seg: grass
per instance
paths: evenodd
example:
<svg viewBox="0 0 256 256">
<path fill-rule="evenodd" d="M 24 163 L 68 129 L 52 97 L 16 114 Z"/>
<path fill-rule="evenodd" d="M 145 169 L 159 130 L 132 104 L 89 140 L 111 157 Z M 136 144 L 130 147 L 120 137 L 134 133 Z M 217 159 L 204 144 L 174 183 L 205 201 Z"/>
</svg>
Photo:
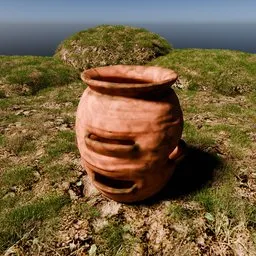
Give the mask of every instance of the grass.
<svg viewBox="0 0 256 256">
<path fill-rule="evenodd" d="M 55 159 L 62 155 L 62 154 L 72 152 L 78 153 L 76 145 L 75 136 L 74 131 L 60 131 L 56 136 L 56 137 L 49 141 L 46 147 L 47 157 L 47 158 L 51 159 Z"/>
<path fill-rule="evenodd" d="M 96 249 L 96 254 L 115 255 L 167 255 L 171 252 L 177 255 L 216 255 L 254 255 L 256 243 L 255 222 L 255 163 L 254 159 L 255 145 L 255 62 L 255 55 L 246 53 L 224 50 L 183 49 L 185 50 L 174 50 L 167 55 L 154 60 L 151 64 L 172 68 L 179 72 L 183 82 L 188 84 L 188 88 L 176 89 L 184 114 L 184 125 L 183 138 L 191 146 L 197 149 L 191 157 L 198 163 L 188 166 L 188 173 L 181 169 L 176 188 L 186 191 L 180 195 L 165 196 L 158 201 L 133 205 L 117 204 L 96 193 L 91 194 L 83 180 L 74 131 L 76 110 L 79 99 L 85 87 L 76 77 L 77 72 L 65 66 L 71 72 L 70 79 L 57 72 L 64 65 L 52 58 L 35 57 L 1 56 L 0 85 L 0 111 L 1 115 L 0 130 L 0 254 L 10 247 L 26 255 L 86 255 Z M 43 72 L 42 76 L 51 77 L 50 82 L 34 89 L 28 87 L 31 76 L 19 75 L 23 66 L 31 71 L 35 70 Z M 223 164 L 213 168 L 211 176 L 207 174 L 211 165 L 207 160 L 219 158 Z M 81 182 L 86 186 L 80 196 L 70 200 L 70 191 L 77 194 Z M 14 85 L 8 78 L 13 72 L 21 81 Z M 50 66 L 58 76 L 45 70 Z M 235 89 L 237 84 L 242 85 L 243 90 Z M 193 192 L 185 190 L 191 185 Z M 207 175 L 207 181 L 200 183 Z"/>
<path fill-rule="evenodd" d="M 193 209 L 189 209 L 178 204 L 172 203 L 167 208 L 167 216 L 168 216 L 172 219 L 176 221 L 180 221 L 180 220 L 188 218 L 188 219 L 196 217 L 198 215 L 198 211 L 197 211 Z"/>
<path fill-rule="evenodd" d="M 186 139 L 187 143 L 189 143 L 193 145 L 198 146 L 200 145 L 201 148 L 206 148 L 214 145 L 215 143 L 215 142 L 212 136 L 211 136 L 205 132 L 203 133 L 198 130 L 194 125 L 188 122 L 184 122 L 184 138 Z"/>
<path fill-rule="evenodd" d="M 35 140 L 31 134 L 27 133 L 28 134 L 18 134 L 7 138 L 4 143 L 6 148 L 11 152 L 17 155 L 19 155 L 23 154 L 27 152 L 31 152 L 35 150 L 36 146 L 36 144 Z"/>
<path fill-rule="evenodd" d="M 54 163 L 50 165 L 47 165 L 46 169 L 45 167 L 45 171 L 49 177 L 52 183 L 61 182 L 59 181 L 63 180 L 63 176 L 72 176 L 72 172 L 74 172 L 75 166 L 71 163 Z"/>
<path fill-rule="evenodd" d="M 165 55 L 171 51 L 171 46 L 165 39 L 154 33 L 150 32 L 145 29 L 118 25 L 103 25 L 78 32 L 62 42 L 58 47 L 56 51 L 55 57 L 61 59 L 66 63 L 81 71 L 85 69 L 100 66 L 120 64 L 144 64 L 159 56 Z"/>
<path fill-rule="evenodd" d="M 34 94 L 40 90 L 47 87 L 58 86 L 66 85 L 73 81 L 77 80 L 80 75 L 71 68 L 64 65 L 59 61 L 51 57 L 23 56 L 0 56 L 0 64 L 1 68 L 0 73 L 0 84 L 6 85 L 1 91 L 1 98 L 5 98 L 8 94 L 12 93 L 16 93 L 21 95 Z"/>
<path fill-rule="evenodd" d="M 243 147 L 247 147 L 251 145 L 252 141 L 251 141 L 249 136 L 246 132 L 239 128 L 235 126 L 224 124 L 219 124 L 215 126 L 214 126 L 211 128 L 210 129 L 214 132 L 226 132 L 231 142 L 234 146 L 240 146 L 242 143 Z"/>
<path fill-rule="evenodd" d="M 216 50 L 214 49 L 210 50 L 190 49 L 177 49 L 166 55 L 150 62 L 148 65 L 154 65 L 161 66 L 175 70 L 179 73 L 181 77 L 188 81 L 190 90 L 212 90 L 224 95 L 233 96 L 255 91 L 256 67 L 256 59 L 255 54 L 246 53 L 237 51 L 225 50 Z"/>
<path fill-rule="evenodd" d="M 100 237 L 101 244 L 98 251 L 107 254 L 107 255 L 128 256 L 130 251 L 131 251 L 130 244 L 124 239 L 125 231 L 122 225 L 115 222 L 111 222 L 113 223 L 110 223 L 101 230 L 100 233 L 99 237 Z"/>
<path fill-rule="evenodd" d="M 21 185 L 27 186 L 32 183 L 33 183 L 35 179 L 35 174 L 34 176 L 35 169 L 34 167 L 26 166 L 16 166 L 18 167 L 14 167 L 8 170 L 8 169 L 1 175 L 1 179 L 0 183 L 2 188 L 5 187 L 11 187 Z"/>
<path fill-rule="evenodd" d="M 57 216 L 62 207 L 68 203 L 69 199 L 65 197 L 61 196 L 49 195 L 51 196 L 46 197 L 42 200 L 39 200 L 33 203 L 27 204 L 13 209 L 7 212 L 5 216 L 0 215 L 0 219 L 2 224 L 0 228 L 0 238 L 1 236 L 0 245 L 0 251 L 2 251 L 23 237 L 25 233 L 29 232 L 35 228 L 38 224 L 38 222 Z"/>
</svg>

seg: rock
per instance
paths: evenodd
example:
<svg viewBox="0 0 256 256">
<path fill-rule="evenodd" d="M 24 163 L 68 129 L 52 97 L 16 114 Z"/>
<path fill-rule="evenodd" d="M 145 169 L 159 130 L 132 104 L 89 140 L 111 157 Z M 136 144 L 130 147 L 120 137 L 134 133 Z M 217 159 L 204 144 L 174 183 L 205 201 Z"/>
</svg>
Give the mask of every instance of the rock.
<svg viewBox="0 0 256 256">
<path fill-rule="evenodd" d="M 6 194 L 3 198 L 4 199 L 12 197 L 12 198 L 16 196 L 17 195 L 13 192 L 10 192 Z"/>
<path fill-rule="evenodd" d="M 31 111 L 27 110 L 25 111 L 23 111 L 23 115 L 25 116 L 29 116 L 31 113 Z"/>
<path fill-rule="evenodd" d="M 100 193 L 95 187 L 90 180 L 88 176 L 89 175 L 85 175 L 84 177 L 83 175 L 83 179 L 84 189 L 83 194 L 88 197 L 94 197 L 100 194 Z"/>
<path fill-rule="evenodd" d="M 89 256 L 96 256 L 97 248 L 98 247 L 94 244 L 90 247 L 89 252 Z"/>
<path fill-rule="evenodd" d="M 78 198 L 78 197 L 74 191 L 70 189 L 69 188 L 68 192 L 71 200 L 74 201 L 72 200 L 77 200 Z"/>
<path fill-rule="evenodd" d="M 45 150 L 43 148 L 38 150 L 37 149 L 35 156 L 38 157 L 42 156 L 44 154 Z"/>
<path fill-rule="evenodd" d="M 111 201 L 104 203 L 101 209 L 102 215 L 104 217 L 108 216 L 109 217 L 113 216 L 118 214 L 121 206 L 121 204 L 114 201 Z"/>
<path fill-rule="evenodd" d="M 82 186 L 83 184 L 81 180 L 77 182 L 76 185 L 77 186 Z"/>
<path fill-rule="evenodd" d="M 16 122 L 15 125 L 17 127 L 21 127 L 22 125 L 22 123 L 20 122 Z"/>
<path fill-rule="evenodd" d="M 38 171 L 34 171 L 34 173 L 33 173 L 37 181 L 38 180 L 42 177 L 41 176 L 40 173 Z"/>
<path fill-rule="evenodd" d="M 65 181 L 61 184 L 61 188 L 65 191 L 68 191 L 70 187 L 70 182 Z"/>
<path fill-rule="evenodd" d="M 199 237 L 198 237 L 196 241 L 198 242 L 196 243 L 202 246 L 206 245 L 205 244 L 205 241 L 203 237 L 201 236 Z"/>
<path fill-rule="evenodd" d="M 73 242 L 69 244 L 69 249 L 72 251 L 76 249 L 76 246 Z"/>
</svg>

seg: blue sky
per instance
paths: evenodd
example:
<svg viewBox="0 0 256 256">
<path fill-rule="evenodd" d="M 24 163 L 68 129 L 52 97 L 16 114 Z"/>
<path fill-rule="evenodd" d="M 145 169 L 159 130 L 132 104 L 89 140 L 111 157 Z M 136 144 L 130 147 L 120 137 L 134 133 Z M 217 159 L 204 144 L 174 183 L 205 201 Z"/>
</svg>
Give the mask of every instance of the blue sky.
<svg viewBox="0 0 256 256">
<path fill-rule="evenodd" d="M 217 0 L 213 1 L 199 0 L 127 0 L 54 0 L 0 0 L 0 23 L 91 23 L 128 23 L 137 22 L 154 23 L 160 22 L 211 23 L 219 22 L 238 23 L 256 23 L 256 0 Z"/>
</svg>

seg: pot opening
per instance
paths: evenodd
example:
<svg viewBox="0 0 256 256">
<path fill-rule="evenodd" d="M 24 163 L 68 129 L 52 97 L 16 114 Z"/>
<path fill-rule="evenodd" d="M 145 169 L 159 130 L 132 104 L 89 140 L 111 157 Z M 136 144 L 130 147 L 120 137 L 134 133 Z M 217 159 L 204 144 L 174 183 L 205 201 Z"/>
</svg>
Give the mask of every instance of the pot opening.
<svg viewBox="0 0 256 256">
<path fill-rule="evenodd" d="M 155 81 L 149 80 L 141 79 L 125 77 L 111 76 L 100 76 L 96 77 L 93 77 L 94 80 L 98 81 L 114 83 L 118 83 L 133 84 L 145 84 L 152 83 Z"/>
<path fill-rule="evenodd" d="M 106 94 L 117 95 L 133 96 L 141 93 L 158 90 L 163 88 L 174 83 L 177 78 L 177 74 L 172 70 L 164 68 L 153 66 L 120 65 L 115 65 L 111 66 L 108 66 L 89 69 L 82 72 L 81 75 L 82 80 L 92 89 Z"/>
<path fill-rule="evenodd" d="M 121 180 L 110 178 L 96 172 L 94 174 L 95 181 L 108 187 L 110 187 L 116 189 L 128 189 L 134 186 L 135 183 L 133 181 L 129 180 Z"/>
</svg>

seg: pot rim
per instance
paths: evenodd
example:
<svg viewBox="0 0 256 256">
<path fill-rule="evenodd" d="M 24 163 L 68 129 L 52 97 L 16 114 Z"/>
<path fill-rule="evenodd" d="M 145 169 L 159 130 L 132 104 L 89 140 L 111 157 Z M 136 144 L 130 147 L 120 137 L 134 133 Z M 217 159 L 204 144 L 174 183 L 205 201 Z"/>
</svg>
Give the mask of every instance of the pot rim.
<svg viewBox="0 0 256 256">
<path fill-rule="evenodd" d="M 154 66 L 127 65 L 114 65 L 110 66 L 98 67 L 85 70 L 81 73 L 81 78 L 87 85 L 93 89 L 98 90 L 104 89 L 105 90 L 116 90 L 125 89 L 125 91 L 143 89 L 146 91 L 150 91 L 167 85 L 171 85 L 177 80 L 178 76 L 176 72 L 170 69 Z M 120 81 L 116 82 L 117 79 L 121 79 Z M 121 80 L 125 80 L 122 82 Z"/>
</svg>

